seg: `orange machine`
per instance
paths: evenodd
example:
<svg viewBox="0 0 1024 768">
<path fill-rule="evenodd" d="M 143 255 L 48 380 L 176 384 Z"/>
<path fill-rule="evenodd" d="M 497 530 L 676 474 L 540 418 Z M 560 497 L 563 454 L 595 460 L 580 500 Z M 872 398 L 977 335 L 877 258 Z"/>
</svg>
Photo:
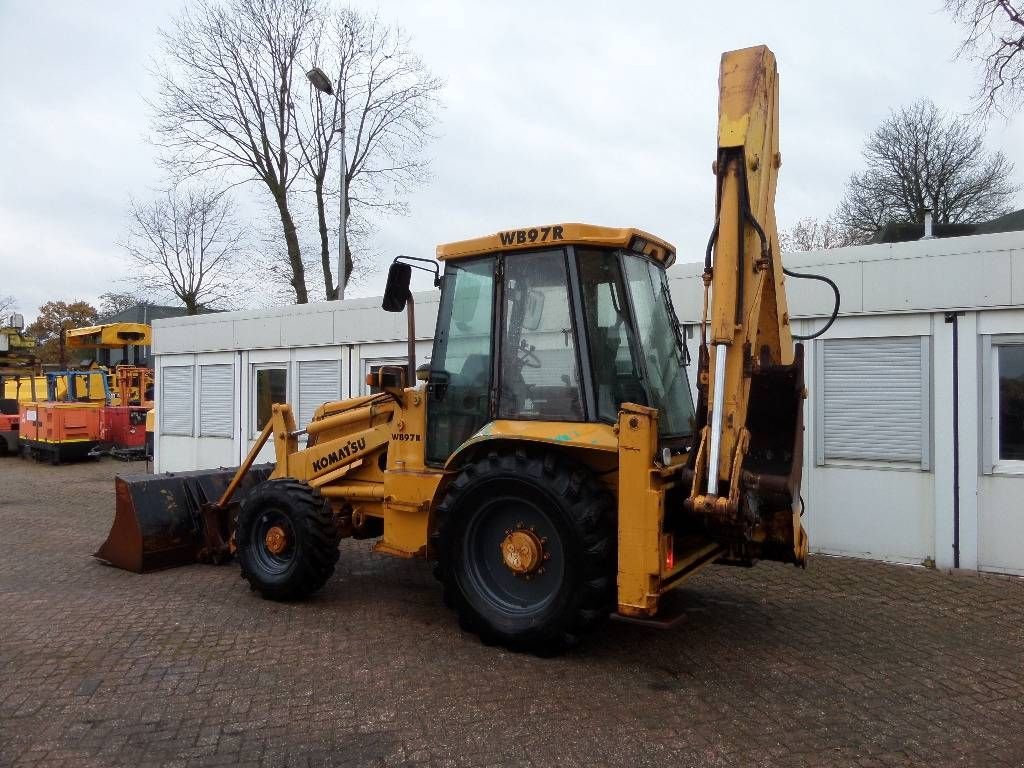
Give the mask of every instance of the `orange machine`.
<svg viewBox="0 0 1024 768">
<path fill-rule="evenodd" d="M 101 416 L 101 430 L 103 442 L 110 444 L 109 453 L 114 457 L 128 460 L 145 457 L 148 453 L 146 442 L 146 415 L 153 408 L 153 369 L 134 366 L 117 366 L 111 376 L 112 382 L 110 404 L 104 407 Z"/>
<path fill-rule="evenodd" d="M 39 460 L 47 459 L 55 465 L 64 460 L 85 458 L 103 439 L 102 414 L 107 402 L 108 387 L 105 374 L 100 371 L 59 371 L 47 373 L 47 400 L 21 403 L 19 411 L 19 441 L 23 451 Z M 57 398 L 60 383 L 64 384 L 63 398 Z"/>
<path fill-rule="evenodd" d="M 151 328 L 148 324 L 119 322 L 67 330 L 66 335 L 68 349 L 95 352 L 97 361 L 107 375 L 107 387 L 104 392 L 105 403 L 100 416 L 99 442 L 91 451 L 96 456 L 107 453 L 115 457 L 128 460 L 145 457 L 148 452 L 146 445 L 146 413 L 153 408 L 153 370 L 140 365 L 140 350 L 152 343 Z M 122 350 L 124 362 L 113 367 L 111 359 L 111 350 Z"/>
</svg>

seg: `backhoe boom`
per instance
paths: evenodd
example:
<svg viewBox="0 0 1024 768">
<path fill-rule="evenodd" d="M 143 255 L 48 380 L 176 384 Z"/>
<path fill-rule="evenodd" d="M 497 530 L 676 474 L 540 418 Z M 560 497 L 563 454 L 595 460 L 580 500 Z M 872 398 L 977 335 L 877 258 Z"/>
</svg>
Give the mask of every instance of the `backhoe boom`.
<svg viewBox="0 0 1024 768">
<path fill-rule="evenodd" d="M 782 160 L 778 147 L 778 77 L 774 55 L 766 46 L 759 46 L 725 53 L 721 62 L 717 156 L 713 168 L 716 178 L 716 218 L 704 271 L 706 314 L 710 292 L 710 317 L 703 318 L 699 378 L 701 432 L 688 508 L 738 531 L 749 531 L 739 538 L 748 540 L 760 521 L 758 489 L 743 487 L 743 473 L 755 469 L 776 476 L 793 501 L 799 500 L 799 474 L 792 473 L 800 464 L 794 438 L 802 449 L 802 435 L 792 434 L 800 415 L 803 394 L 802 351 L 794 346 L 788 314 L 774 210 L 777 175 Z M 806 553 L 806 539 L 797 515 L 792 524 L 793 559 L 801 563 Z M 789 459 L 770 467 L 758 466 L 760 460 L 774 453 Z M 751 495 L 741 501 L 743 490 Z"/>
</svg>

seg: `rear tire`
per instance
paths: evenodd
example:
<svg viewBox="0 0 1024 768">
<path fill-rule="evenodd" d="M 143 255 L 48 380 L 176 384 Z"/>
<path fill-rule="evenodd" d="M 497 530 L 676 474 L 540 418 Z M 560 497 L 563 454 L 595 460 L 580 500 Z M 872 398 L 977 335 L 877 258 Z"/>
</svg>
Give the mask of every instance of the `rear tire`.
<svg viewBox="0 0 1024 768">
<path fill-rule="evenodd" d="M 283 601 L 301 599 L 321 588 L 333 574 L 339 555 L 339 535 L 328 506 L 319 492 L 304 483 L 291 479 L 271 479 L 257 486 L 244 501 L 236 521 L 235 534 L 242 577 L 265 598 Z M 279 533 L 278 548 L 271 549 L 270 541 Z"/>
<path fill-rule="evenodd" d="M 438 511 L 437 543 L 439 555 L 437 574 L 444 586 L 444 602 L 457 612 L 461 627 L 479 635 L 483 642 L 543 655 L 553 655 L 575 644 L 580 636 L 600 626 L 614 608 L 615 572 L 614 501 L 585 466 L 569 461 L 558 453 L 502 448 L 467 465 L 449 487 Z M 515 530 L 526 532 L 540 545 L 541 562 L 526 575 L 511 570 L 500 545 Z"/>
</svg>

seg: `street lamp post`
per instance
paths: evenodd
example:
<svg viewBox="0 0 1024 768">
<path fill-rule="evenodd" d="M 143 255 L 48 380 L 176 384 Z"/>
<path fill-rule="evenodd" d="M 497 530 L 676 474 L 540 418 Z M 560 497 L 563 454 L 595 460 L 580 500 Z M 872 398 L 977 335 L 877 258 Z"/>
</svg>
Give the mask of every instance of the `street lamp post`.
<svg viewBox="0 0 1024 768">
<path fill-rule="evenodd" d="M 342 111 L 341 116 L 342 123 L 339 143 L 340 151 L 340 192 L 339 221 L 339 241 L 337 298 L 341 301 L 344 297 L 344 289 L 346 281 L 347 223 L 347 164 L 345 134 L 345 105 L 343 99 L 340 107 Z M 307 72 L 307 77 L 312 85 L 317 91 L 330 95 L 334 95 L 334 90 L 330 79 L 322 69 L 314 67 Z"/>
</svg>

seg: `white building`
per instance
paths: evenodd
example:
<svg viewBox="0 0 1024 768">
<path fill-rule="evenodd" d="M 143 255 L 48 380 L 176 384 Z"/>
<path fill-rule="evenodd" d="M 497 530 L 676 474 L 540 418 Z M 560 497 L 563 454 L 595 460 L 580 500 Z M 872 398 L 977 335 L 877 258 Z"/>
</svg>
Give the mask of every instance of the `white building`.
<svg viewBox="0 0 1024 768">
<path fill-rule="evenodd" d="M 836 281 L 842 292 L 841 316 L 824 337 L 805 343 L 808 390 L 804 493 L 812 551 L 924 564 L 1024 575 L 1024 319 L 1024 232 L 875 245 L 787 255 L 789 269 L 824 274 Z M 257 435 L 271 402 L 284 398 L 295 406 L 302 427 L 321 401 L 365 393 L 364 374 L 380 363 L 405 360 L 405 316 L 381 312 L 378 298 L 166 320 L 154 322 L 154 349 L 158 381 L 157 470 L 168 471 L 238 464 Z M 670 271 L 674 300 L 695 360 L 702 289 L 700 264 L 681 264 Z M 795 332 L 807 334 L 819 328 L 831 309 L 831 292 L 820 283 L 788 279 L 787 285 Z M 418 361 L 429 359 L 438 294 L 417 294 Z"/>
<path fill-rule="evenodd" d="M 379 298 L 282 307 L 269 310 L 220 313 L 156 321 L 154 325 L 154 366 L 156 370 L 158 414 L 155 438 L 155 462 L 157 472 L 237 465 L 243 460 L 269 417 L 271 403 L 285 401 L 293 404 L 300 427 L 304 427 L 322 402 L 368 394 L 364 378 L 376 365 L 407 362 L 406 315 L 382 312 Z M 415 293 L 419 362 L 429 359 L 438 306 L 439 292 Z M 260 458 L 271 461 L 273 445 L 265 446 Z"/>
</svg>

